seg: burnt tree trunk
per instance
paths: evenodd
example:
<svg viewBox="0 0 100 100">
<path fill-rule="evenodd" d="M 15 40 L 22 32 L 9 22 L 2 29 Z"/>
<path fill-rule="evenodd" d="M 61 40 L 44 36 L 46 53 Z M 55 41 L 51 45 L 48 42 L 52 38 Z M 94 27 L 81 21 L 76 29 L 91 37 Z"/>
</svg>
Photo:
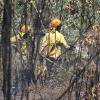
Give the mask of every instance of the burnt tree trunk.
<svg viewBox="0 0 100 100">
<path fill-rule="evenodd" d="M 11 44 L 10 40 L 11 32 L 11 21 L 12 17 L 11 13 L 12 15 L 11 11 L 12 13 L 11 8 L 11 0 L 4 0 L 4 6 L 3 21 L 2 29 L 1 38 L 1 43 L 2 57 L 3 71 L 3 86 L 4 100 L 11 100 Z"/>
</svg>

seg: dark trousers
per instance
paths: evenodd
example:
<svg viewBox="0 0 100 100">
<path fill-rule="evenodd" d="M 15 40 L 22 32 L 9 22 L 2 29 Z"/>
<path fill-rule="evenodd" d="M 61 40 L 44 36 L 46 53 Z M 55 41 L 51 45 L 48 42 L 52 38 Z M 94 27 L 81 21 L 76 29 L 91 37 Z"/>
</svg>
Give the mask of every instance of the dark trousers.
<svg viewBox="0 0 100 100">
<path fill-rule="evenodd" d="M 29 87 L 32 83 L 32 82 L 35 83 L 35 78 L 34 74 L 33 69 L 29 70 L 26 70 L 25 74 L 26 72 L 26 80 Z"/>
<path fill-rule="evenodd" d="M 31 62 L 28 62 L 28 65 L 26 60 L 23 60 L 22 68 L 21 69 L 18 61 L 20 60 L 15 56 L 16 63 L 17 62 L 18 62 L 16 66 L 17 66 L 14 70 L 15 74 L 14 72 L 13 79 L 13 83 L 12 84 L 14 88 L 12 90 L 13 94 L 14 93 L 18 91 L 22 91 L 25 87 L 26 86 L 30 86 L 32 82 L 35 83 L 36 83 L 34 72 L 34 66 L 31 60 Z M 12 52 L 16 54 L 16 52 L 19 52 L 13 49 L 12 51 L 14 51 Z"/>
<path fill-rule="evenodd" d="M 35 79 L 34 75 L 33 70 L 21 70 L 19 76 L 16 75 L 13 81 L 13 86 L 15 87 L 12 92 L 15 93 L 13 92 L 18 92 L 23 90 L 26 86 L 30 86 L 32 83 L 33 81 L 35 84 Z"/>
<path fill-rule="evenodd" d="M 53 62 L 56 62 L 55 61 L 55 59 L 51 57 L 48 57 L 48 59 L 52 61 L 52 62 L 51 62 L 47 60 L 46 59 L 46 64 L 48 72 L 48 76 L 55 75 L 57 74 L 56 67 L 58 66 L 55 66 Z"/>
</svg>

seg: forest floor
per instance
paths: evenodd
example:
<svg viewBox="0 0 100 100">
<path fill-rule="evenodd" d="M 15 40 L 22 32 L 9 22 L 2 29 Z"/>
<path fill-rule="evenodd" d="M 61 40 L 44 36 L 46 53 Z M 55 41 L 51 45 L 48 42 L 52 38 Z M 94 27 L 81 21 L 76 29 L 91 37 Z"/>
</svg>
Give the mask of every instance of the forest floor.
<svg viewBox="0 0 100 100">
<path fill-rule="evenodd" d="M 25 87 L 24 91 L 22 92 L 17 92 L 17 94 L 16 95 L 12 94 L 11 93 L 12 99 L 13 100 L 58 100 L 56 99 L 62 95 L 62 94 L 70 85 L 75 77 L 74 75 L 62 71 L 58 76 L 55 76 L 49 79 L 46 79 L 44 83 L 42 85 L 40 80 L 38 80 L 36 84 L 33 84 L 29 87 Z M 81 100 L 85 100 L 84 94 L 86 93 L 86 84 L 84 83 L 85 82 L 85 78 L 84 76 L 83 80 L 79 79 L 78 80 L 74 85 L 74 86 L 71 87 L 70 91 L 65 94 L 62 99 L 59 100 L 76 100 L 76 94 L 78 88 L 78 90 L 81 89 L 80 92 L 80 96 L 84 98 L 81 98 Z M 4 100 L 3 91 L 2 92 L 3 79 L 3 75 L 1 71 L 0 73 L 0 100 Z M 99 80 L 97 88 L 98 90 L 98 96 L 100 99 L 100 82 Z M 70 73 L 73 73 L 72 69 L 69 69 Z M 86 99 L 89 100 L 96 100 L 94 99 Z M 84 82 L 81 84 L 82 80 Z M 98 100 L 100 100 L 99 98 Z M 80 83 L 77 83 L 78 82 Z"/>
</svg>

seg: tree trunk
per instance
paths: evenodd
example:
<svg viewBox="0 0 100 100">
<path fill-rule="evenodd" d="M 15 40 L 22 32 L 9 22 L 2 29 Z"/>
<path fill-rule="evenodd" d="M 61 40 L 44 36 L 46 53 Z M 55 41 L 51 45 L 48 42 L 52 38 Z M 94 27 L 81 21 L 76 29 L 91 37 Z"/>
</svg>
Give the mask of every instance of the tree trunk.
<svg viewBox="0 0 100 100">
<path fill-rule="evenodd" d="M 3 70 L 3 86 L 4 100 L 11 100 L 11 44 L 10 40 L 11 32 L 11 23 L 12 17 L 11 13 L 12 15 L 11 11 L 12 13 L 11 8 L 11 0 L 4 0 L 4 8 L 3 19 L 3 23 L 1 37 L 1 44 L 2 56 Z"/>
</svg>

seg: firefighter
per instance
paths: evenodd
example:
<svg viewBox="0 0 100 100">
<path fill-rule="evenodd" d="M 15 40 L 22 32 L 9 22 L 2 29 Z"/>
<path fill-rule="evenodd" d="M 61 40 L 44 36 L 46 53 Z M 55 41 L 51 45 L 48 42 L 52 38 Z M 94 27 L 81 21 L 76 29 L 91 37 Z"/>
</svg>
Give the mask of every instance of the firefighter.
<svg viewBox="0 0 100 100">
<path fill-rule="evenodd" d="M 61 54 L 61 48 L 62 44 L 65 48 L 70 48 L 70 47 L 67 43 L 63 35 L 63 34 L 60 33 L 60 31 L 62 24 L 61 20 L 55 18 L 55 19 L 52 20 L 50 24 L 51 28 L 50 26 L 50 30 L 43 38 L 43 42 L 40 53 L 43 54 L 44 50 L 46 54 L 46 56 L 50 61 L 49 61 L 47 60 L 46 59 L 46 64 L 48 72 L 49 77 L 53 72 L 54 75 L 55 72 L 53 71 L 56 71 L 51 69 L 55 69 L 53 65 L 52 66 L 50 60 L 51 62 L 52 60 L 52 62 L 56 60 L 57 60 L 57 59 Z"/>
<path fill-rule="evenodd" d="M 27 55 L 28 51 L 27 51 L 29 44 L 32 38 L 33 40 L 34 38 L 31 33 L 32 30 L 30 26 L 26 25 L 28 26 L 23 25 L 21 28 L 21 32 L 15 36 L 11 37 L 12 47 L 17 48 L 17 56 L 19 56 L 19 61 L 22 57 L 23 62 L 22 63 L 22 68 L 20 68 L 19 73 L 23 75 L 21 75 L 22 79 L 21 77 L 21 83 L 20 90 L 24 89 L 23 88 L 23 82 L 27 82 L 28 86 L 30 86 L 32 80 L 34 83 L 35 79 L 35 78 L 33 70 L 34 66 L 33 65 L 31 61 L 30 60 L 31 63 L 27 62 Z M 19 80 L 17 75 L 15 75 L 15 78 L 13 83 L 14 87 L 15 89 L 16 87 L 15 91 L 17 89 L 18 85 L 18 80 Z"/>
<path fill-rule="evenodd" d="M 29 38 L 29 35 L 32 36 L 29 34 L 31 30 L 31 27 L 30 26 L 26 26 L 26 28 L 24 24 L 21 28 L 21 32 L 18 34 L 12 37 L 11 38 L 12 46 L 16 48 L 17 47 L 18 49 L 18 47 L 22 49 L 18 51 L 24 52 L 26 48 L 26 40 L 28 36 Z"/>
</svg>

